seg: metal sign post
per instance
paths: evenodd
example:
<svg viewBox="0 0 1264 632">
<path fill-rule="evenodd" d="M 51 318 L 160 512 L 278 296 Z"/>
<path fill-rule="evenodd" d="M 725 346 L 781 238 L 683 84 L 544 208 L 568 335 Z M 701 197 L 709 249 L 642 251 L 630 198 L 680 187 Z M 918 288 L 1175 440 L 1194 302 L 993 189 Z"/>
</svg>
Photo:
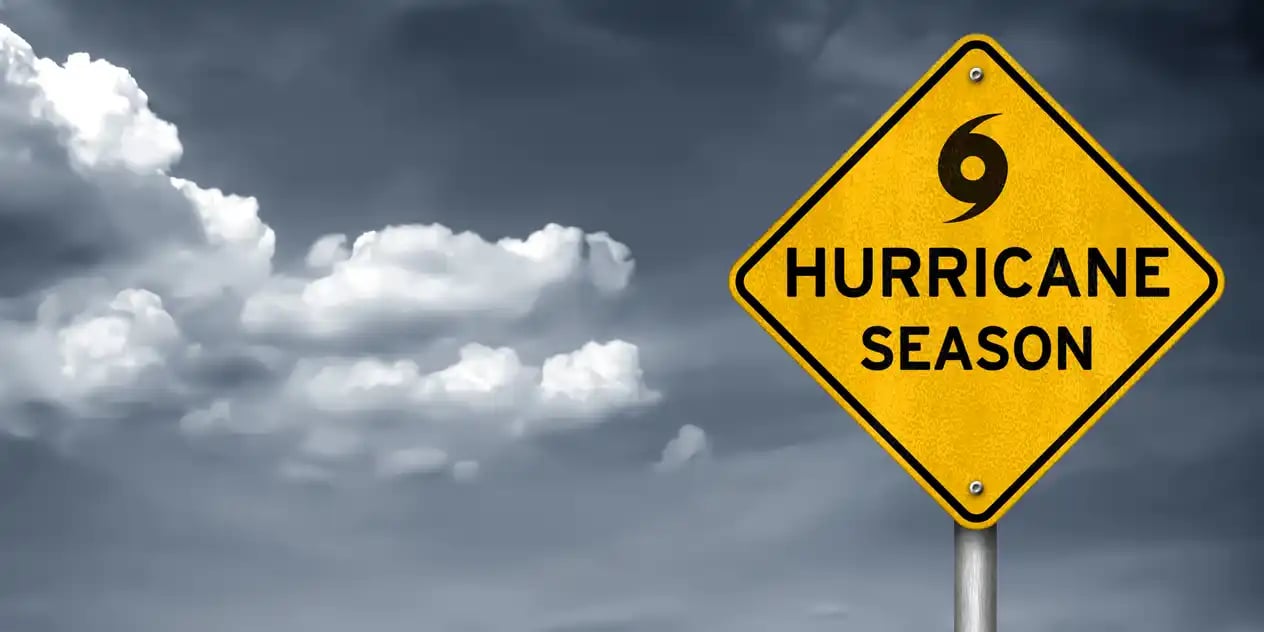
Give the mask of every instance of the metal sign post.
<svg viewBox="0 0 1264 632">
<path fill-rule="evenodd" d="M 997 525 L 981 530 L 971 530 L 954 523 L 955 567 L 954 632 L 996 632 L 997 610 Z"/>
</svg>

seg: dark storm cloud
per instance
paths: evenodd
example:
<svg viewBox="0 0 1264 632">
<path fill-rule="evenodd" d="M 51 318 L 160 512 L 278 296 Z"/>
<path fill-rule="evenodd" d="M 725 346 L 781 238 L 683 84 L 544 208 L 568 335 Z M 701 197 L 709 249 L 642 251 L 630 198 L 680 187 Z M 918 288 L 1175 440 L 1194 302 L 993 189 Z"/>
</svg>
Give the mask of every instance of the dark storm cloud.
<svg viewBox="0 0 1264 632">
<path fill-rule="evenodd" d="M 46 286 L 50 281 L 86 274 L 103 265 L 127 263 L 148 250 L 153 234 L 167 234 L 191 243 L 200 237 L 200 229 L 191 217 L 177 211 L 187 204 L 174 189 L 144 178 L 82 178 L 70 167 L 68 153 L 58 141 L 52 124 L 34 129 L 19 129 L 6 121 L 0 123 L 0 131 L 6 151 L 0 159 L 0 295 L 11 299 Z M 6 103 L 5 107 L 25 107 Z"/>
<path fill-rule="evenodd" d="M 358 53 L 372 38 L 365 32 L 376 24 L 373 13 L 360 10 L 360 3 L 337 2 L 202 3 L 129 1 L 109 5 L 97 2 L 33 3 L 18 1 L 9 5 L 7 21 L 43 55 L 62 60 L 68 53 L 83 50 L 131 69 L 162 117 L 176 122 L 185 145 L 184 159 L 175 172 L 197 174 L 196 180 L 261 197 L 268 217 L 290 217 L 301 227 L 282 236 L 285 253 L 298 257 L 318 234 L 366 228 L 345 218 L 352 212 L 374 212 L 362 208 L 382 174 L 408 157 L 410 149 L 392 141 L 402 138 L 400 121 L 386 119 L 379 111 L 382 94 L 366 94 L 355 77 L 366 70 Z"/>
<path fill-rule="evenodd" d="M 650 272 L 714 251 L 730 256 L 745 241 L 795 197 L 954 39 L 971 30 L 993 30 L 1035 71 L 1045 65 L 1041 40 L 1070 49 L 1076 66 L 1037 73 L 1095 133 L 1132 88 L 1113 74 L 1119 69 L 1145 81 L 1201 65 L 1223 75 L 1239 67 L 1213 52 L 1253 46 L 1246 16 L 1236 18 L 1229 3 L 1147 8 L 1135 3 L 1073 3 L 1066 8 L 1014 3 L 916 3 L 911 7 L 878 3 L 624 2 L 443 2 L 343 4 L 325 1 L 297 11 L 288 3 L 217 5 L 215 10 L 124 1 L 125 11 L 100 12 L 98 3 L 70 3 L 64 14 L 83 46 L 118 59 L 139 73 L 163 113 L 178 122 L 189 146 L 186 167 L 231 188 L 260 194 L 268 219 L 291 228 L 280 233 L 282 252 L 294 256 L 320 232 L 364 229 L 345 220 L 351 207 L 369 226 L 392 221 L 443 221 L 493 233 L 523 232 L 547 219 L 611 230 L 640 252 Z M 828 57 L 831 26 L 844 30 L 842 73 L 825 82 L 807 64 L 818 52 Z M 885 84 L 858 92 L 852 84 L 882 56 L 902 60 Z M 113 20 L 134 14 L 145 37 L 112 39 Z M 1152 21 L 1161 29 L 1187 23 L 1192 33 L 1174 42 L 1141 28 Z M 1166 83 L 1136 112 L 1163 112 L 1156 100 L 1175 87 Z M 839 91 L 860 100 L 848 107 L 834 100 Z M 1096 68 L 1093 57 L 1109 55 L 1114 64 Z M 792 41 L 781 33 L 796 24 L 802 34 Z M 846 32 L 847 24 L 864 24 L 861 32 Z M 1120 65 L 1120 50 L 1136 63 Z M 717 211 L 734 221 L 715 222 Z"/>
<path fill-rule="evenodd" d="M 445 9 L 416 8 L 387 33 L 391 51 L 402 51 L 393 64 L 394 72 L 422 78 L 403 84 L 386 74 L 398 113 L 417 112 L 432 123 L 417 138 L 422 145 L 438 142 L 443 157 L 435 172 L 435 199 L 473 225 L 527 225 L 543 212 L 566 222 L 592 224 L 628 237 L 651 270 L 680 258 L 683 239 L 696 238 L 701 209 L 684 210 L 678 201 L 695 195 L 699 178 L 708 178 L 709 160 L 698 152 L 716 139 L 764 127 L 774 111 L 808 98 L 814 89 L 803 67 L 776 44 L 768 25 L 730 3 L 579 3 L 557 6 L 460 5 Z M 684 226 L 665 226 L 670 217 Z"/>
<path fill-rule="evenodd" d="M 1264 71 L 1264 15 L 1260 3 L 1249 0 L 1228 0 L 1208 3 L 1158 3 L 1151 9 L 1140 3 L 1082 3 L 1082 21 L 1089 31 L 1107 34 L 1127 34 L 1128 47 L 1138 58 L 1173 73 L 1189 77 L 1237 73 L 1243 71 L 1258 75 Z"/>
<path fill-rule="evenodd" d="M 779 46 L 758 13 L 731 3 L 576 4 L 463 2 L 418 4 L 397 10 L 367 3 L 359 12 L 325 2 L 278 22 L 276 7 L 234 16 L 222 9 L 184 14 L 177 5 L 122 4 L 125 10 L 102 12 L 96 3 L 69 4 L 60 17 L 78 34 L 73 44 L 30 35 L 37 46 L 52 53 L 86 47 L 134 69 L 162 112 L 180 125 L 187 146 L 185 168 L 263 198 L 267 216 L 297 227 L 280 236 L 290 253 L 305 246 L 317 230 L 346 230 L 344 209 L 353 207 L 368 221 L 456 219 L 476 229 L 520 231 L 549 220 L 610 224 L 611 231 L 633 227 L 637 223 L 608 213 L 658 214 L 664 189 L 682 196 L 698 173 L 697 145 L 725 134 L 759 128 L 777 104 L 800 102 L 811 90 L 802 67 Z M 146 32 L 142 38 L 110 38 L 119 19 Z M 643 25 L 672 23 L 690 18 L 666 38 Z M 279 76 L 269 69 L 291 62 Z"/>
</svg>

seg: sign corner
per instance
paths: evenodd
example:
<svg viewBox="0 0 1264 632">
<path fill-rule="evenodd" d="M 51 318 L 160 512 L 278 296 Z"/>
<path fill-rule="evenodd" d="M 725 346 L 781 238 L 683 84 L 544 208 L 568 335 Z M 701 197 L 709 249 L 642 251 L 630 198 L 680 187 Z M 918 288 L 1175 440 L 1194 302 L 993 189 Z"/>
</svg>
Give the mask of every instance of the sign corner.
<svg viewBox="0 0 1264 632">
<path fill-rule="evenodd" d="M 1225 285 L 1225 275 L 1222 267 L 1216 259 L 1200 245 L 1200 254 L 1203 261 L 1203 267 L 1207 275 L 1208 286 L 1206 292 L 1208 299 L 1204 309 L 1208 309 L 1219 301 L 1224 291 Z"/>
<path fill-rule="evenodd" d="M 752 249 L 742 253 L 736 261 L 730 268 L 728 274 L 728 283 L 730 292 L 733 298 L 740 303 L 745 304 L 750 293 L 746 285 L 746 277 L 753 265 L 753 252 L 758 246 L 758 242 Z"/>
<path fill-rule="evenodd" d="M 979 32 L 973 32 L 965 35 L 960 38 L 950 47 L 950 51 L 975 48 L 988 49 L 998 52 L 1004 51 L 996 39 L 989 35 Z"/>
</svg>

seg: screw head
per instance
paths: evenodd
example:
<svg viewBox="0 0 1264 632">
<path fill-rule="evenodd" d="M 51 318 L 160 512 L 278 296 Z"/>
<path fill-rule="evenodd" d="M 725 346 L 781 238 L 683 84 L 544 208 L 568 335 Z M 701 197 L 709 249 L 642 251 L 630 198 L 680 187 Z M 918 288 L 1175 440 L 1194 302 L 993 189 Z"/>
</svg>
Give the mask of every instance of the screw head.
<svg viewBox="0 0 1264 632">
<path fill-rule="evenodd" d="M 983 489 L 983 483 L 977 480 L 970 483 L 968 489 L 971 494 L 976 496 L 982 493 Z"/>
<path fill-rule="evenodd" d="M 968 76 L 970 80 L 974 82 L 979 82 L 983 77 L 983 70 L 978 67 L 974 67 L 969 70 Z"/>
</svg>

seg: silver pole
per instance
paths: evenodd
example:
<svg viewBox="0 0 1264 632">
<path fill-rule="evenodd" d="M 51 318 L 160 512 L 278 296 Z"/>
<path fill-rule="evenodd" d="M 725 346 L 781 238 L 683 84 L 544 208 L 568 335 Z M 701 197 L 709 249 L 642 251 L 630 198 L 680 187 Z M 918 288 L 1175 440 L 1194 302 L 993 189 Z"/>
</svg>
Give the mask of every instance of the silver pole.
<svg viewBox="0 0 1264 632">
<path fill-rule="evenodd" d="M 955 559 L 955 632 L 996 632 L 997 608 L 996 596 L 997 578 L 997 526 L 981 530 L 971 530 L 954 523 Z"/>
</svg>

